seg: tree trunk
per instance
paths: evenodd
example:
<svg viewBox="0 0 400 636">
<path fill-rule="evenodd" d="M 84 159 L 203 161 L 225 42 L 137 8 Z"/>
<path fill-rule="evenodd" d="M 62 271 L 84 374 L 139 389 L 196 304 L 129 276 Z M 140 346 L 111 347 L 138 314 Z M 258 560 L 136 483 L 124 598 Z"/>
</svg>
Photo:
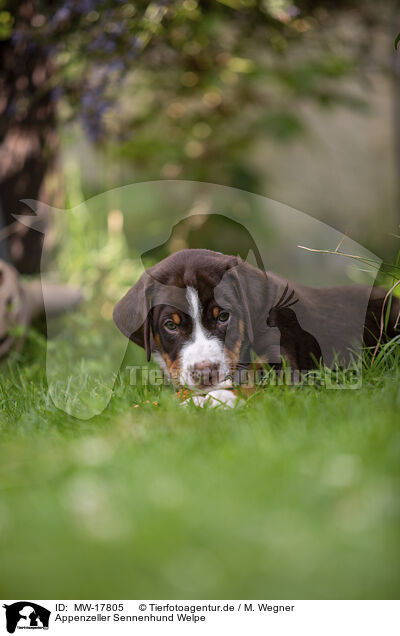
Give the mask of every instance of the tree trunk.
<svg viewBox="0 0 400 636">
<path fill-rule="evenodd" d="M 51 70 L 50 55 L 48 50 L 29 35 L 25 39 L 24 32 L 31 32 L 38 18 L 37 0 L 27 0 L 14 3 L 12 11 L 15 21 L 12 38 L 0 42 L 0 209 L 5 227 L 0 228 L 0 242 L 7 241 L 7 247 L 3 246 L 1 254 L 8 252 L 10 260 L 21 273 L 29 274 L 39 272 L 46 219 L 41 219 L 41 233 L 16 222 L 12 214 L 32 214 L 32 210 L 20 201 L 24 199 L 47 200 L 44 189 L 45 177 L 53 162 L 57 142 L 55 108 L 50 86 Z"/>
</svg>

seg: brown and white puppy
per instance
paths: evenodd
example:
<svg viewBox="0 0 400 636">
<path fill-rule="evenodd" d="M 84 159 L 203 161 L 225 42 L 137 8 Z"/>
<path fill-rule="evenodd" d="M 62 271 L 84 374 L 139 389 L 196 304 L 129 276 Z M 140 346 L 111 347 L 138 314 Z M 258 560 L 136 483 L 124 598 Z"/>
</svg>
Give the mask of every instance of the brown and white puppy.
<svg viewBox="0 0 400 636">
<path fill-rule="evenodd" d="M 211 399 L 232 405 L 236 398 L 225 388 L 235 373 L 250 363 L 254 355 L 263 362 L 279 366 L 285 357 L 293 369 L 308 370 L 322 361 L 329 366 L 335 359 L 349 361 L 353 347 L 364 341 L 369 347 L 375 343 L 379 332 L 379 319 L 385 292 L 381 289 L 356 286 L 313 288 L 291 283 L 276 274 L 262 272 L 237 257 L 202 249 L 186 249 L 173 254 L 147 270 L 115 307 L 113 316 L 116 324 L 125 336 L 144 348 L 149 361 L 152 354 L 176 385 L 208 394 L 195 398 L 200 405 Z M 389 338 L 395 335 L 393 328 L 400 305 L 399 299 L 394 299 L 388 332 Z"/>
</svg>

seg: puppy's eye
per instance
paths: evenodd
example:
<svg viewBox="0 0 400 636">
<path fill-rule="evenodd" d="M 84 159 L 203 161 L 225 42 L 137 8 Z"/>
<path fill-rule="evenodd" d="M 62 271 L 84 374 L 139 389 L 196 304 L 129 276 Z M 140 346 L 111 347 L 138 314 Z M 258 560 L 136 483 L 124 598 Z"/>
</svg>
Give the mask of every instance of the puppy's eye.
<svg viewBox="0 0 400 636">
<path fill-rule="evenodd" d="M 230 315 L 229 312 L 225 311 L 221 311 L 218 315 L 218 319 L 217 317 L 218 322 L 222 323 L 222 324 L 226 323 L 229 319 Z"/>
<path fill-rule="evenodd" d="M 164 326 L 168 331 L 173 331 L 177 329 L 177 325 L 173 320 L 169 319 L 170 320 L 165 321 Z"/>
</svg>

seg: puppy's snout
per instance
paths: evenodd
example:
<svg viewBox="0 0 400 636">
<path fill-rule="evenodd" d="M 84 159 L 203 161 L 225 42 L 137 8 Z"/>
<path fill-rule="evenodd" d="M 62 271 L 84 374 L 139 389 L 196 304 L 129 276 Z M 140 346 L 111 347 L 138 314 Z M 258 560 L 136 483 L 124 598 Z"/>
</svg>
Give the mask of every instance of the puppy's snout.
<svg viewBox="0 0 400 636">
<path fill-rule="evenodd" d="M 191 371 L 191 375 L 193 380 L 198 386 L 202 387 L 207 386 L 211 386 L 219 382 L 220 367 L 220 363 L 213 363 L 207 360 L 198 362 L 193 365 Z"/>
</svg>

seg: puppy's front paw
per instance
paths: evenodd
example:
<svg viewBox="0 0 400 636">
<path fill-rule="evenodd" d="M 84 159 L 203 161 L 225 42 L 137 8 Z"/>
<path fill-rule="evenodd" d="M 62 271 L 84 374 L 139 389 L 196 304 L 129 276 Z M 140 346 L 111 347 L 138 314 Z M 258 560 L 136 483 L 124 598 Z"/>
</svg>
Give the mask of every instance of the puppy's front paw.
<svg viewBox="0 0 400 636">
<path fill-rule="evenodd" d="M 219 408 L 233 408 L 238 401 L 238 398 L 232 391 L 224 389 L 216 389 L 204 395 L 195 395 L 181 403 L 185 406 L 192 404 L 199 407 Z"/>
</svg>

